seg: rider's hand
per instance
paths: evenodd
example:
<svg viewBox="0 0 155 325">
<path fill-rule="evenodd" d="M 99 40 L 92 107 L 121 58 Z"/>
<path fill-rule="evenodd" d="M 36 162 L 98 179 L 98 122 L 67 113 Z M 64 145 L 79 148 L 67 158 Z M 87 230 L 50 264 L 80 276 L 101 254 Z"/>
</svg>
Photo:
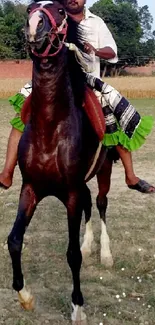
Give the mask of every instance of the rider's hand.
<svg viewBox="0 0 155 325">
<path fill-rule="evenodd" d="M 84 44 L 84 51 L 88 54 L 90 54 L 92 52 L 96 53 L 97 50 L 90 44 L 91 43 L 86 42 Z"/>
</svg>

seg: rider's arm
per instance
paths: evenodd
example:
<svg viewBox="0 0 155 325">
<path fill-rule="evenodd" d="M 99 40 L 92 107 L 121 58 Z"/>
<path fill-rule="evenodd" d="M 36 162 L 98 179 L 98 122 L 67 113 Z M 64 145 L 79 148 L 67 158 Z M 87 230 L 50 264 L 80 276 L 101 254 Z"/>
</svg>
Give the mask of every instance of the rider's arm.
<svg viewBox="0 0 155 325">
<path fill-rule="evenodd" d="M 85 51 L 89 53 L 94 50 L 95 56 L 97 56 L 102 59 L 107 60 L 112 59 L 116 57 L 116 54 L 113 49 L 109 46 L 108 46 L 101 48 L 96 49 L 89 43 L 85 43 Z"/>
<path fill-rule="evenodd" d="M 85 43 L 85 49 L 87 53 L 89 53 L 93 50 L 94 51 L 96 56 L 100 57 L 100 58 L 108 61 L 112 63 L 116 63 L 118 61 L 117 52 L 117 46 L 113 37 L 110 31 L 104 21 L 98 17 L 99 18 L 98 31 L 98 48 L 96 49 L 90 44 L 89 43 Z"/>
<path fill-rule="evenodd" d="M 116 55 L 113 49 L 112 48 L 107 46 L 108 47 L 98 49 L 95 51 L 95 55 L 102 59 L 106 60 L 115 58 Z"/>
</svg>

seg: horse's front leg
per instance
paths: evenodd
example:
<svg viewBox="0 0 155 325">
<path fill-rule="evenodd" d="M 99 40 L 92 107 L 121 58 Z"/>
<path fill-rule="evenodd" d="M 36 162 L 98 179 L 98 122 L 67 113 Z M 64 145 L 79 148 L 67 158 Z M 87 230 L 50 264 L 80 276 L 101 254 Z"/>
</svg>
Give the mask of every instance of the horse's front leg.
<svg viewBox="0 0 155 325">
<path fill-rule="evenodd" d="M 21 304 L 25 309 L 29 310 L 33 309 L 34 305 L 34 299 L 32 295 L 26 290 L 23 277 L 21 265 L 21 254 L 24 234 L 27 227 L 32 217 L 38 201 L 37 197 L 31 185 L 26 184 L 22 186 L 22 188 L 19 203 L 18 211 L 16 219 L 13 227 L 11 232 L 8 237 L 8 247 L 10 255 L 12 260 L 13 274 L 13 288 L 18 292 L 19 300 Z"/>
<path fill-rule="evenodd" d="M 77 192 L 73 191 L 74 192 L 69 193 L 69 197 L 67 202 L 66 204 L 68 215 L 68 221 L 69 239 L 69 243 L 67 253 L 67 260 L 72 272 L 73 281 L 72 304 L 73 310 L 71 318 L 75 323 L 76 324 L 80 324 L 78 323 L 79 321 L 82 325 L 86 318 L 85 312 L 84 314 L 83 309 L 83 302 L 84 304 L 83 298 L 80 287 L 80 270 L 82 262 L 82 256 L 80 248 L 80 227 L 82 215 L 83 205 L 82 197 L 80 193 L 81 192 Z"/>
</svg>

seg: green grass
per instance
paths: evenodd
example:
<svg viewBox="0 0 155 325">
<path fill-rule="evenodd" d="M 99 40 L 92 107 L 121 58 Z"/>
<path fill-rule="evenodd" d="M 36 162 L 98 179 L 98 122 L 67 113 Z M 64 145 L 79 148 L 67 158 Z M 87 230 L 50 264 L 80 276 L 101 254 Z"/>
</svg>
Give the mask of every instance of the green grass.
<svg viewBox="0 0 155 325">
<path fill-rule="evenodd" d="M 150 113 L 151 112 L 155 117 L 155 99 L 131 99 L 131 103 L 136 107 L 137 111 L 138 111 L 143 114 L 145 114 L 145 115 Z"/>
</svg>

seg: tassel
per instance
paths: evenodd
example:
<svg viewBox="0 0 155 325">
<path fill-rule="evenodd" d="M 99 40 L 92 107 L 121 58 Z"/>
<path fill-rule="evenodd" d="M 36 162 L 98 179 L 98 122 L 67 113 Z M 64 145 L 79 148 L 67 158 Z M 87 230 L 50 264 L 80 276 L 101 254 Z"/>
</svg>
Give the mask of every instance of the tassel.
<svg viewBox="0 0 155 325">
<path fill-rule="evenodd" d="M 89 55 L 81 51 L 75 44 L 71 43 L 64 42 L 65 46 L 69 48 L 69 50 L 73 51 L 75 52 L 75 56 L 77 61 L 81 66 L 83 68 L 84 72 L 90 73 L 94 71 L 95 69 L 95 53 L 93 52 L 90 54 Z"/>
</svg>

